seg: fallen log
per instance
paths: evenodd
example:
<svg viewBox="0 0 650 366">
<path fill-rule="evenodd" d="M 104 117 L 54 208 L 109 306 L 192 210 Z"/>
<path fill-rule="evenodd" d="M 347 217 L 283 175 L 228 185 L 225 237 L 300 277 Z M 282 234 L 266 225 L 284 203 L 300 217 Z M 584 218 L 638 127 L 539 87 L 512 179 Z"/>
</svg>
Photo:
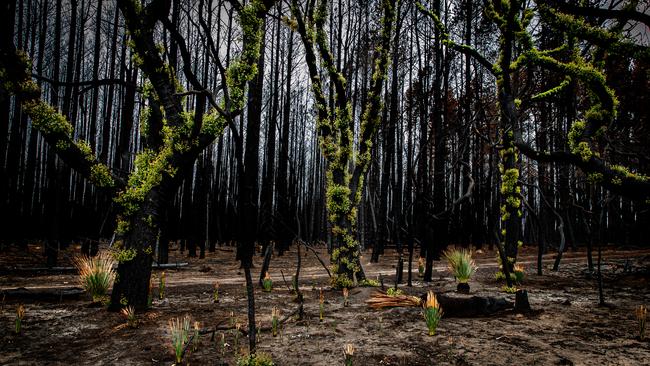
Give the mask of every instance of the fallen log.
<svg viewBox="0 0 650 366">
<path fill-rule="evenodd" d="M 488 296 L 465 296 L 458 294 L 453 295 L 441 294 L 437 294 L 436 297 L 444 313 L 444 317 L 473 317 L 490 316 L 506 310 L 514 309 L 514 304 L 505 298 Z M 378 309 L 390 307 L 419 307 L 425 302 L 426 294 L 418 297 L 414 296 L 404 295 L 390 296 L 377 290 L 366 302 L 369 306 Z"/>
<path fill-rule="evenodd" d="M 19 288 L 0 290 L 0 297 L 9 300 L 23 300 L 52 301 L 73 300 L 80 299 L 78 298 L 86 292 L 81 288 L 76 287 L 64 288 L 41 288 L 29 289 L 22 287 Z"/>
<path fill-rule="evenodd" d="M 449 296 L 442 294 L 437 296 L 438 301 L 444 312 L 444 317 L 473 317 L 490 316 L 503 311 L 508 310 L 513 308 L 513 303 L 504 298 L 487 296 L 473 296 L 469 297 Z"/>
</svg>

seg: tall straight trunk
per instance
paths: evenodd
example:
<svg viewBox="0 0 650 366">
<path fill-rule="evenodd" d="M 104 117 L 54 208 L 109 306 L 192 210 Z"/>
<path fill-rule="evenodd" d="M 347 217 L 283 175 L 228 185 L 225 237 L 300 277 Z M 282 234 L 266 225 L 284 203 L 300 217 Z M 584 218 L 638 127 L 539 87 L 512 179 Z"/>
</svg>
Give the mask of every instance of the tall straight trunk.
<svg viewBox="0 0 650 366">
<path fill-rule="evenodd" d="M 70 0 L 70 24 L 68 38 L 68 50 L 66 64 L 66 73 L 65 80 L 66 84 L 64 93 L 62 110 L 63 114 L 70 120 L 70 113 L 72 94 L 72 85 L 74 73 L 74 67 L 76 36 L 77 31 L 76 27 L 77 23 L 77 12 L 78 0 Z"/>
<path fill-rule="evenodd" d="M 10 128 L 11 104 L 11 98 L 3 93 L 0 96 L 0 176 L 4 177 L 0 181 L 0 211 L 5 212 L 9 212 L 8 201 L 11 196 L 10 186 L 8 177 L 11 177 L 8 166 L 11 162 L 8 156 L 12 154 L 11 148 L 15 146 L 17 138 L 14 134 L 17 125 L 15 115 Z M 15 19 L 18 18 L 17 32 L 19 43 L 23 34 L 22 19 L 22 10 L 23 4 L 22 0 L 17 2 L 10 0 L 3 2 L 0 6 L 0 18 L 6 25 L 6 29 L 12 31 L 5 36 L 11 36 L 13 40 Z M 8 238 L 12 239 L 13 233 L 10 227 L 15 227 L 14 223 L 8 220 L 7 232 L 0 234 L 0 238 Z M 18 5 L 18 15 L 16 18 L 16 8 Z M 19 111 L 15 108 L 14 113 Z M 18 104 L 18 99 L 15 103 Z"/>
<path fill-rule="evenodd" d="M 502 142 L 501 162 L 502 166 L 501 183 L 501 213 L 503 247 L 499 245 L 503 271 L 510 286 L 509 273 L 512 273 L 517 256 L 519 239 L 521 228 L 521 205 L 518 194 L 519 183 L 518 179 L 520 174 L 519 167 L 519 153 L 514 146 L 514 135 L 518 127 L 518 120 L 513 91 L 513 75 L 509 68 L 513 58 L 515 36 L 513 28 L 518 7 L 513 4 L 505 16 L 507 24 L 501 33 L 500 66 L 502 71 L 498 85 L 498 103 L 500 111 L 499 121 L 502 134 L 501 138 Z"/>
<path fill-rule="evenodd" d="M 282 120 L 282 124 L 280 134 L 280 148 L 278 160 L 277 187 L 277 201 L 279 221 L 278 228 L 279 232 L 278 239 L 278 249 L 280 255 L 289 247 L 292 237 L 291 230 L 293 226 L 293 218 L 291 213 L 290 204 L 291 197 L 288 186 L 289 162 L 289 141 L 290 119 L 292 102 L 291 98 L 292 92 L 292 73 L 293 43 L 293 32 L 288 32 L 287 51 L 287 59 L 286 82 L 285 100 L 283 105 Z"/>
<path fill-rule="evenodd" d="M 61 42 L 61 22 L 62 4 L 62 0 L 57 0 L 56 3 L 55 28 L 53 40 L 53 49 L 52 58 L 54 63 L 52 70 L 52 79 L 55 83 L 51 87 L 50 104 L 54 106 L 58 106 L 59 94 L 58 96 L 59 90 L 58 84 L 60 76 Z"/>
<path fill-rule="evenodd" d="M 396 245 L 399 256 L 397 266 L 397 283 L 401 283 L 403 274 L 402 239 L 402 226 L 403 222 L 402 201 L 402 159 L 402 139 L 397 139 L 396 144 L 392 146 L 390 153 L 393 161 L 396 161 L 396 170 L 393 174 L 392 228 L 394 242 Z M 393 39 L 392 54 L 392 68 L 390 94 L 390 108 L 389 135 L 394 143 L 397 136 L 403 136 L 399 133 L 398 128 L 400 123 L 398 107 L 398 94 L 399 80 L 398 76 L 399 66 L 399 48 L 402 20 L 400 2 L 397 9 L 396 18 L 395 34 Z M 392 170 L 393 166 L 388 167 Z"/>
<path fill-rule="evenodd" d="M 389 216 L 389 192 L 391 177 L 391 170 L 393 162 L 393 157 L 395 149 L 395 132 L 394 125 L 398 122 L 391 117 L 390 121 L 385 115 L 387 109 L 384 109 L 383 146 L 383 167 L 381 171 L 380 196 L 379 213 L 379 220 L 378 236 L 373 247 L 371 258 L 371 262 L 378 263 L 380 254 L 383 254 L 385 248 L 389 242 L 390 231 L 389 226 L 390 219 Z"/>
<path fill-rule="evenodd" d="M 239 178 L 238 196 L 239 224 L 239 238 L 237 256 L 244 267 L 251 264 L 258 232 L 258 186 L 260 126 L 261 122 L 264 60 L 264 43 L 263 41 L 257 66 L 259 73 L 249 84 L 247 111 L 246 138 L 243 173 Z"/>
<path fill-rule="evenodd" d="M 244 159 L 243 175 L 239 175 L 238 199 L 239 221 L 239 228 L 237 248 L 237 257 L 241 262 L 245 272 L 247 288 L 249 331 L 249 350 L 251 354 L 255 352 L 256 338 L 255 310 L 253 284 L 250 270 L 252 266 L 252 260 L 255 250 L 255 241 L 258 236 L 258 197 L 259 147 L 263 89 L 265 44 L 264 38 L 265 30 L 265 20 L 262 24 L 262 39 L 259 58 L 257 64 L 258 74 L 248 84 L 246 145 Z"/>
<path fill-rule="evenodd" d="M 101 148 L 100 161 L 109 164 L 109 151 L 113 125 L 113 113 L 114 103 L 113 99 L 115 91 L 115 85 L 112 84 L 108 86 L 107 96 L 105 99 L 105 121 L 102 132 Z M 118 9 L 116 7 L 113 22 L 113 33 L 112 33 L 110 50 L 108 78 L 114 78 L 115 72 L 115 66 L 118 61 L 116 58 L 117 54 L 118 27 L 120 18 Z"/>
<path fill-rule="evenodd" d="M 461 220 L 461 234 L 463 245 L 471 245 L 477 238 L 473 236 L 478 225 L 474 218 L 476 217 L 472 213 L 472 206 L 476 204 L 476 200 L 467 200 L 461 204 L 460 212 Z M 472 91 L 471 84 L 471 55 L 465 54 L 464 81 L 464 91 L 463 104 L 462 108 L 464 125 L 461 131 L 469 131 L 469 127 L 471 123 L 472 109 L 472 100 L 471 95 Z M 462 179 L 463 183 L 462 192 L 467 192 L 469 185 L 469 180 L 467 177 L 470 173 L 470 161 L 472 146 L 471 147 L 472 137 L 459 135 L 458 138 L 465 141 L 463 156 L 463 162 L 468 165 L 463 165 L 462 172 L 463 172 Z M 465 23 L 465 30 L 464 41 L 467 45 L 471 44 L 472 34 L 473 0 L 465 0 Z M 468 230 L 467 228 L 474 228 Z"/>
<path fill-rule="evenodd" d="M 23 220 L 31 216 L 33 204 L 32 200 L 35 183 L 35 168 L 37 164 L 37 157 L 38 143 L 40 136 L 34 128 L 30 128 L 29 141 L 27 145 L 25 165 L 23 169 L 24 179 L 22 189 L 16 192 L 21 195 L 23 207 L 22 211 L 24 215 Z M 48 1 L 42 3 L 41 16 L 41 28 L 39 38 L 39 48 L 36 68 L 36 72 L 39 76 L 44 74 L 43 62 L 45 54 L 45 43 L 47 36 L 47 26 L 49 14 L 47 10 L 48 6 Z M 18 225 L 24 233 L 26 228 L 24 225 Z M 59 48 L 57 39 L 54 46 L 55 50 Z M 55 88 L 50 95 L 51 99 L 55 94 Z M 58 72 L 56 77 L 51 77 L 55 80 L 58 80 Z"/>
<path fill-rule="evenodd" d="M 92 71 L 92 80 L 97 81 L 99 80 L 99 66 L 101 46 L 101 32 L 102 10 L 102 0 L 97 0 L 95 24 L 94 53 Z M 90 122 L 89 142 L 91 147 L 95 148 L 95 152 L 101 149 L 96 145 L 97 135 L 97 128 L 98 124 L 97 117 L 100 88 L 96 86 L 93 90 L 92 97 L 90 115 Z"/>
<path fill-rule="evenodd" d="M 280 99 L 279 83 L 280 69 L 280 55 L 281 15 L 279 13 L 275 27 L 276 36 L 273 44 L 275 48 L 275 53 L 271 60 L 271 64 L 273 79 L 271 109 L 270 118 L 267 123 L 266 144 L 266 163 L 264 169 L 261 194 L 260 221 L 261 232 L 260 233 L 264 251 L 269 244 L 270 239 L 276 236 L 274 232 L 276 225 L 274 225 L 274 212 L 273 204 L 274 186 L 276 143 L 276 129 Z M 263 270 L 260 274 L 260 278 L 264 278 Z"/>
<path fill-rule="evenodd" d="M 446 157 L 447 153 L 446 148 L 445 129 L 443 123 L 443 114 L 444 110 L 443 99 L 443 54 L 440 39 L 440 31 L 437 27 L 434 32 L 435 36 L 434 49 L 436 50 L 434 63 L 435 71 L 433 83 L 433 99 L 434 105 L 432 113 L 433 125 L 434 152 L 433 173 L 433 208 L 434 212 L 441 212 L 445 211 L 445 174 L 444 170 Z M 433 260 L 438 260 L 443 249 L 447 246 L 448 226 L 448 222 L 447 215 L 443 215 L 433 219 L 433 228 L 435 239 L 427 242 L 428 247 L 427 251 L 424 281 L 430 282 L 432 278 L 432 266 Z M 436 14 L 440 15 L 440 1 L 434 1 L 433 10 Z"/>
</svg>

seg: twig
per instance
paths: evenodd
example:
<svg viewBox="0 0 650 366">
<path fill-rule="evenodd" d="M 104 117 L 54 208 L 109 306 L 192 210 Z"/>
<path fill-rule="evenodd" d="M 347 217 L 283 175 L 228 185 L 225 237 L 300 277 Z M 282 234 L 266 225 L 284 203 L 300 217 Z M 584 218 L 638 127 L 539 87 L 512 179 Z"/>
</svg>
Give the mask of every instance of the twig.
<svg viewBox="0 0 650 366">
<path fill-rule="evenodd" d="M 314 254 L 323 267 L 327 272 L 327 273 L 330 278 L 332 277 L 331 273 L 329 269 L 322 259 L 320 257 L 315 249 L 310 246 L 305 242 L 301 239 L 297 239 L 298 243 L 303 245 L 304 246 Z"/>
</svg>

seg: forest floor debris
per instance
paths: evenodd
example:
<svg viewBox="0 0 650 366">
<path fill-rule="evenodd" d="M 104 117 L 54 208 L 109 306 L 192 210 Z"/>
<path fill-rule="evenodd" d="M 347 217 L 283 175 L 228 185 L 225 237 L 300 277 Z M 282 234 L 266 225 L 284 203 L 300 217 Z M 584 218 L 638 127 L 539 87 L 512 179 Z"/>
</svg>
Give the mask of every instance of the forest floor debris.
<svg viewBox="0 0 650 366">
<path fill-rule="evenodd" d="M 327 289 L 328 277 L 312 253 L 303 251 L 300 287 L 305 299 L 303 320 L 291 319 L 282 324 L 276 338 L 268 331 L 259 334 L 258 350 L 272 355 L 277 365 L 343 365 L 345 345 L 354 346 L 354 365 L 411 365 L 450 364 L 476 365 L 529 364 L 642 364 L 650 361 L 650 340 L 639 341 L 635 309 L 642 304 L 650 304 L 650 251 L 619 251 L 609 248 L 604 253 L 603 274 L 607 307 L 599 307 L 595 275 L 586 273 L 586 256 L 584 252 L 566 252 L 558 272 L 551 271 L 553 254 L 545 255 L 544 276 L 536 276 L 536 252 L 525 247 L 518 260 L 526 266 L 527 276 L 522 288 L 528 289 L 531 308 L 543 311 L 528 315 L 505 313 L 489 317 L 467 318 L 442 318 L 435 335 L 429 338 L 420 308 L 370 309 L 365 302 L 376 288 L 359 288 L 349 291 L 349 306 L 345 307 L 341 290 L 325 290 L 324 321 L 319 322 L 319 288 Z M 91 299 L 39 301 L 4 299 L 0 306 L 0 341 L 3 345 L 0 364 L 136 364 L 171 365 L 174 361 L 167 321 L 187 314 L 204 328 L 227 328 L 227 324 L 246 323 L 246 300 L 241 271 L 231 250 L 219 250 L 203 259 L 187 258 L 177 251 L 170 251 L 170 261 L 189 262 L 187 267 L 166 270 L 166 292 L 164 300 L 155 299 L 151 311 L 138 315 L 138 328 L 119 327 L 125 321 L 119 314 L 88 306 Z M 189 349 L 184 359 L 194 365 L 213 364 L 235 364 L 238 355 L 248 343 L 244 335 L 235 335 L 235 330 L 224 330 L 201 336 L 196 352 Z M 36 273 L 7 271 L 0 278 L 0 290 L 15 288 L 62 288 L 76 285 L 76 275 L 68 273 Z M 479 269 L 471 281 L 471 295 L 503 297 L 514 302 L 515 295 L 503 293 L 494 276 L 496 269 L 495 253 L 485 250 L 475 257 Z M 257 318 L 263 327 L 270 327 L 273 306 L 285 315 L 295 311 L 294 295 L 285 287 L 277 285 L 270 293 L 256 287 Z M 417 261 L 413 271 L 414 287 L 401 287 L 406 294 L 418 296 L 430 289 L 440 293 L 455 293 L 456 284 L 442 261 L 435 263 L 433 283 L 425 284 L 417 277 Z M 390 251 L 376 264 L 368 264 L 369 252 L 364 257 L 364 268 L 369 279 L 382 275 L 387 286 L 393 283 L 396 254 Z M 280 269 L 289 274 L 295 270 L 296 254 L 294 249 L 280 257 L 274 256 L 269 273 L 272 278 L 281 278 Z M 8 263 L 9 257 L 20 266 L 40 266 L 37 260 L 38 249 L 33 246 L 30 255 L 21 257 L 11 249 L 0 254 L 0 263 Z M 20 301 L 26 308 L 21 335 L 13 334 L 16 307 Z M 213 301 L 214 281 L 219 281 L 219 303 Z M 258 277 L 262 258 L 257 256 L 254 272 Z M 619 270 L 628 261 L 634 264 L 629 271 Z M 155 284 L 162 272 L 154 270 Z M 199 271 L 206 266 L 213 268 L 210 272 Z"/>
</svg>

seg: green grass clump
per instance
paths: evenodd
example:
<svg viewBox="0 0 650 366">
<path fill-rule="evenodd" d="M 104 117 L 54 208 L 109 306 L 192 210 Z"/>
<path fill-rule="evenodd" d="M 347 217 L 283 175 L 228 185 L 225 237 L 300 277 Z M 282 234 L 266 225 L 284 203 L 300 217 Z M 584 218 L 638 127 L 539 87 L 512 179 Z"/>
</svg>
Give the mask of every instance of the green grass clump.
<svg viewBox="0 0 650 366">
<path fill-rule="evenodd" d="M 237 362 L 237 366 L 273 366 L 275 365 L 270 355 L 262 352 L 259 352 L 255 354 L 251 354 L 240 357 Z"/>
<path fill-rule="evenodd" d="M 82 256 L 76 257 L 73 261 L 75 266 L 79 272 L 79 280 L 82 288 L 92 295 L 93 301 L 101 301 L 105 299 L 110 288 L 115 278 L 115 272 L 113 268 L 116 263 L 112 255 L 108 252 L 101 252 L 94 257 Z"/>
<path fill-rule="evenodd" d="M 455 249 L 444 252 L 443 254 L 447 261 L 449 270 L 459 283 L 467 283 L 475 272 L 477 268 L 474 261 L 471 256 L 471 252 L 464 249 L 458 250 Z"/>
<path fill-rule="evenodd" d="M 172 347 L 175 353 L 176 360 L 176 364 L 180 364 L 182 361 L 183 351 L 188 341 L 188 336 L 190 328 L 190 319 L 188 315 L 183 318 L 176 318 L 169 320 L 168 324 L 171 336 Z"/>
<path fill-rule="evenodd" d="M 137 328 L 138 324 L 137 315 L 136 317 L 135 309 L 131 306 L 129 306 L 121 309 L 121 313 L 127 322 L 127 326 L 131 328 Z"/>
</svg>

